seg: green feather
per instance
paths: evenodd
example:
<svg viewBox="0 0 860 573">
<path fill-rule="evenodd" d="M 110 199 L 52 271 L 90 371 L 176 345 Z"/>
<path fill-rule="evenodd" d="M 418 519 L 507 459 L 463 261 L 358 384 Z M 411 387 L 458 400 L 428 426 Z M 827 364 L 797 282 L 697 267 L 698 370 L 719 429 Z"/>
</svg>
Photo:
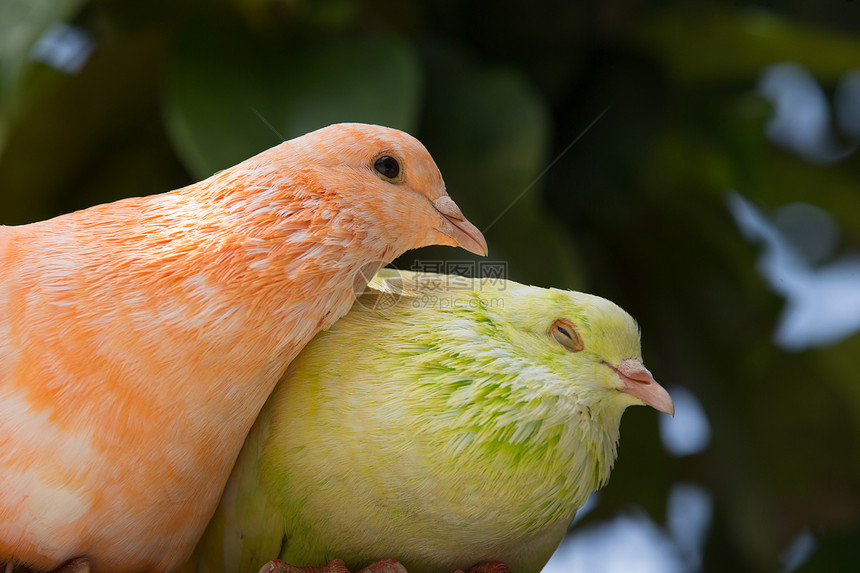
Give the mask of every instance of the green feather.
<svg viewBox="0 0 860 573">
<path fill-rule="evenodd" d="M 608 365 L 630 359 L 641 360 L 638 327 L 629 315 L 608 300 L 587 294 L 526 286 L 508 281 L 487 282 L 440 275 L 419 275 L 383 270 L 346 316 L 312 341 L 296 359 L 269 400 L 247 440 L 220 505 L 191 562 L 199 572 L 256 571 L 266 562 L 277 557 L 296 565 L 320 565 L 339 557 L 352 569 L 389 556 L 400 560 L 411 573 L 452 571 L 490 560 L 505 560 L 514 572 L 538 572 L 549 558 L 588 495 L 605 483 L 614 462 L 621 415 L 626 407 L 641 401 L 619 390 L 621 381 Z M 584 343 L 584 350 L 571 353 L 549 334 L 555 320 L 571 320 Z"/>
</svg>

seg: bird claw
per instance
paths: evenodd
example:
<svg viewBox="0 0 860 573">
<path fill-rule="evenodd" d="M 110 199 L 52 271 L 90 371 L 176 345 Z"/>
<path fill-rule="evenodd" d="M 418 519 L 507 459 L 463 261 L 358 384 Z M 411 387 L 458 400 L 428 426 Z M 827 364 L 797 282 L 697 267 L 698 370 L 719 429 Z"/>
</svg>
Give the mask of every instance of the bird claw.
<svg viewBox="0 0 860 573">
<path fill-rule="evenodd" d="M 321 567 L 309 566 L 294 566 L 279 560 L 274 560 L 267 563 L 260 569 L 259 573 L 350 573 L 344 562 L 339 559 L 334 559 L 325 566 Z"/>
<path fill-rule="evenodd" d="M 307 566 L 294 566 L 279 560 L 270 561 L 261 568 L 259 573 L 350 573 L 344 562 L 339 559 L 334 559 L 325 566 L 321 567 Z M 372 564 L 360 570 L 358 573 L 407 573 L 405 567 L 395 560 L 389 558 Z"/>
<path fill-rule="evenodd" d="M 505 563 L 498 561 L 492 561 L 479 564 L 469 569 L 468 573 L 510 573 L 509 569 Z M 454 573 L 464 573 L 458 570 Z"/>
<path fill-rule="evenodd" d="M 325 566 L 321 567 L 307 566 L 293 566 L 279 560 L 274 560 L 267 563 L 260 569 L 259 573 L 350 573 L 344 562 L 339 559 L 334 559 Z M 396 560 L 389 558 L 374 563 L 362 569 L 357 573 L 408 573 L 405 567 Z M 509 569 L 503 562 L 493 561 L 477 565 L 469 569 L 468 573 L 510 573 Z M 459 570 L 454 573 L 464 573 Z"/>
<path fill-rule="evenodd" d="M 405 567 L 397 561 L 391 558 L 388 558 L 374 563 L 360 570 L 358 573 L 408 573 Z"/>
</svg>

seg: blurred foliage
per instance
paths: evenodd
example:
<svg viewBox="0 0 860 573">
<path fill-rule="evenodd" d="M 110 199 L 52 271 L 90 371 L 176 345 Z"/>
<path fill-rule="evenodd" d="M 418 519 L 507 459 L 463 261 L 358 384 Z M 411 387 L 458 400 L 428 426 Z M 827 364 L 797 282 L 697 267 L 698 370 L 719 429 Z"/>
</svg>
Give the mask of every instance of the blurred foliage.
<svg viewBox="0 0 860 573">
<path fill-rule="evenodd" d="M 33 2 L 26 0 L 4 0 L 0 5 L 0 151 L 3 143 L 8 139 L 8 121 L 19 111 L 20 100 L 27 99 L 17 92 L 21 84 L 19 80 L 28 62 L 28 55 L 32 47 L 51 24 L 72 17 L 84 0 L 64 0 Z"/>
<path fill-rule="evenodd" d="M 705 571 L 780 571 L 780 555 L 799 533 L 811 530 L 818 544 L 802 571 L 853 571 L 860 542 L 860 336 L 817 350 L 787 353 L 770 342 L 783 302 L 755 271 L 757 248 L 743 240 L 724 203 L 729 188 L 768 208 L 803 200 L 830 211 L 842 227 L 844 252 L 860 249 L 860 160 L 856 154 L 827 167 L 807 163 L 767 141 L 764 128 L 773 110 L 754 90 L 763 67 L 788 60 L 803 64 L 830 93 L 843 73 L 860 63 L 860 2 L 743 1 L 612 1 L 602 3 L 453 1 L 244 0 L 183 2 L 84 0 L 0 0 L 0 224 L 20 224 L 121 197 L 156 193 L 185 185 L 286 139 L 338 120 L 374 122 L 404 129 L 419 137 L 438 161 L 450 191 L 469 218 L 486 231 L 493 259 L 507 262 L 510 278 L 541 285 L 585 289 L 610 297 L 633 313 L 643 327 L 646 363 L 665 385 L 687 385 L 701 398 L 713 429 L 713 442 L 704 453 L 675 459 L 661 449 L 654 412 L 634 408 L 624 416 L 619 462 L 600 504 L 577 528 L 639 503 L 660 523 L 670 485 L 680 480 L 701 484 L 714 494 L 715 508 L 704 558 Z M 60 21 L 93 38 L 95 49 L 79 73 L 64 73 L 31 58 L 36 41 Z M 406 269 L 416 260 L 462 259 L 463 253 L 440 247 L 405 256 L 395 264 Z"/>
<path fill-rule="evenodd" d="M 282 141 L 333 123 L 352 121 L 385 125 L 409 131 L 414 130 L 421 92 L 421 70 L 411 45 L 394 37 L 334 39 L 326 42 L 310 40 L 294 46 L 279 41 L 260 47 L 247 30 L 229 31 L 201 28 L 182 38 L 174 54 L 165 97 L 165 117 L 170 135 L 180 156 L 196 177 L 203 178 Z"/>
</svg>

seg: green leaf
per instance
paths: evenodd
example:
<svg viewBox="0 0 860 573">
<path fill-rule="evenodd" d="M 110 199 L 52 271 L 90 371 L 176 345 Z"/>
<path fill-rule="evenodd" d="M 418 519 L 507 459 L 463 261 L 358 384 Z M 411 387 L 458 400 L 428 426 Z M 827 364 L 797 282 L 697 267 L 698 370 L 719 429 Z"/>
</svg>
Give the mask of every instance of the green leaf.
<svg viewBox="0 0 860 573">
<path fill-rule="evenodd" d="M 10 123 L 14 117 L 21 99 L 18 95 L 19 85 L 26 69 L 30 63 L 29 54 L 34 44 L 44 31 L 53 23 L 67 19 L 78 10 L 85 0 L 4 0 L 0 5 L 0 151 L 5 141 Z"/>
<path fill-rule="evenodd" d="M 383 37 L 322 43 L 304 43 L 299 47 L 268 44 L 260 40 L 236 34 L 216 35 L 208 31 L 191 37 L 177 49 L 165 95 L 166 122 L 172 142 L 188 168 L 198 177 L 205 177 L 285 140 L 333 123 L 344 122 L 376 123 L 409 131 L 414 127 L 421 90 L 420 68 L 409 44 L 396 38 Z"/>
<path fill-rule="evenodd" d="M 642 25 L 638 38 L 664 65 L 676 78 L 692 83 L 717 84 L 757 77 L 763 67 L 785 61 L 796 62 L 808 68 L 817 78 L 835 80 L 860 61 L 860 39 L 856 36 L 785 19 L 776 13 L 759 9 L 729 9 L 712 6 L 696 6 L 694 11 L 676 10 L 653 16 Z"/>
</svg>

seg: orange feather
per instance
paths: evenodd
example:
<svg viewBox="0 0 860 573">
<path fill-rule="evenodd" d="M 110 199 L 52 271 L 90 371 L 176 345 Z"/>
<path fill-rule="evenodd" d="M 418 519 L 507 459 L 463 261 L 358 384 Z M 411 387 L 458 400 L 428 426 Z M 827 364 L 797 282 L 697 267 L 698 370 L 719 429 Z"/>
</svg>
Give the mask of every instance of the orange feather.
<svg viewBox="0 0 860 573">
<path fill-rule="evenodd" d="M 286 366 L 317 331 L 328 327 L 349 309 L 355 291 L 376 268 L 409 249 L 431 244 L 459 245 L 484 255 L 487 244 L 446 195 L 443 180 L 432 158 L 416 139 L 394 129 L 341 123 L 279 145 L 196 184 L 169 193 L 106 204 L 29 225 L 0 228 L 0 561 L 49 570 L 74 557 L 88 557 L 97 572 L 170 571 L 186 560 L 212 514 L 248 429 Z M 392 156 L 400 167 L 397 176 L 375 170 L 379 156 Z"/>
</svg>

